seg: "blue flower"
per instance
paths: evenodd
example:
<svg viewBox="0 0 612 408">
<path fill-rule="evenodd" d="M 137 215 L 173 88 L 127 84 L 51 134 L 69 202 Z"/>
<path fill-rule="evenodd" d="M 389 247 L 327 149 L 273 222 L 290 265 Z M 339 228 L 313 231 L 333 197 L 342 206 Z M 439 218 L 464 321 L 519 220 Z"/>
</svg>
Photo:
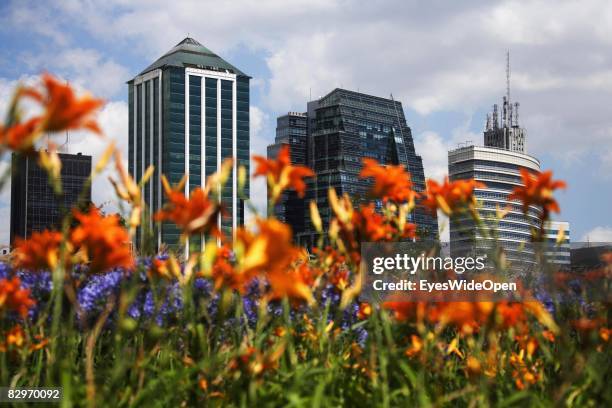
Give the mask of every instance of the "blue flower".
<svg viewBox="0 0 612 408">
<path fill-rule="evenodd" d="M 112 295 L 118 295 L 124 274 L 123 270 L 115 269 L 107 273 L 93 276 L 86 283 L 78 292 L 77 298 L 80 308 L 88 315 L 95 313 L 100 313 L 103 309 Z"/>
</svg>

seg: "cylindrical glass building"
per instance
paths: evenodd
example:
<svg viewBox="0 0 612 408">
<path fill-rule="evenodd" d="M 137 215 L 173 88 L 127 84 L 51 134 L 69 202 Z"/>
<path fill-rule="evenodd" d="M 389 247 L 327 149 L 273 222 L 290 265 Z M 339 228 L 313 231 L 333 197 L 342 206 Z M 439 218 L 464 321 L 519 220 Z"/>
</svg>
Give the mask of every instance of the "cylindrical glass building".
<svg viewBox="0 0 612 408">
<path fill-rule="evenodd" d="M 525 169 L 534 174 L 540 174 L 540 162 L 536 158 L 521 152 L 492 147 L 468 146 L 458 148 L 449 152 L 449 177 L 451 181 L 466 179 L 472 179 L 484 183 L 486 188 L 475 189 L 478 213 L 483 222 L 479 228 L 469 213 L 451 217 L 450 226 L 451 256 L 461 256 L 468 253 L 482 253 L 498 245 L 505 251 L 507 261 L 513 262 L 529 260 L 529 248 L 525 245 L 530 242 L 534 230 L 540 229 L 539 220 L 541 209 L 533 205 L 525 216 L 519 202 L 507 200 L 514 187 L 522 185 L 520 170 Z M 503 218 L 498 219 L 498 213 L 503 210 L 508 211 Z"/>
</svg>

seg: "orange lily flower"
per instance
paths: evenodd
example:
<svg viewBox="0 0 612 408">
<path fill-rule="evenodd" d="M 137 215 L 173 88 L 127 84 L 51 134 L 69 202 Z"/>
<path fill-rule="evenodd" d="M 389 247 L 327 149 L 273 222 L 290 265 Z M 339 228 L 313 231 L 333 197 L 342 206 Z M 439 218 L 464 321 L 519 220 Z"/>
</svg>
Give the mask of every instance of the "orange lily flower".
<svg viewBox="0 0 612 408">
<path fill-rule="evenodd" d="M 238 253 L 242 254 L 239 260 L 240 268 L 245 271 L 255 271 L 262 273 L 278 269 L 282 270 L 287 268 L 296 258 L 299 254 L 299 248 L 292 246 L 292 234 L 291 227 L 275 219 L 257 219 L 258 231 L 257 235 L 245 229 L 239 230 L 237 234 L 237 243 Z"/>
<path fill-rule="evenodd" d="M 149 277 L 157 278 L 161 278 L 171 280 L 175 277 L 178 276 L 177 269 L 180 274 L 180 267 L 177 262 L 175 258 L 171 258 L 164 260 L 156 258 L 152 259 L 152 264 L 148 272 Z"/>
<path fill-rule="evenodd" d="M 0 352 L 5 352 L 12 346 L 19 348 L 23 348 L 27 343 L 27 339 L 26 334 L 21 325 L 14 325 L 5 335 L 6 341 L 0 342 Z M 42 349 L 48 344 L 49 340 L 42 337 L 42 335 L 35 335 L 34 338 L 39 342 L 29 344 L 28 349 L 30 352 L 37 351 Z"/>
<path fill-rule="evenodd" d="M 406 215 L 403 211 L 405 207 L 400 207 L 399 215 L 391 217 L 376 212 L 375 204 L 361 205 L 359 210 L 354 209 L 349 196 L 345 193 L 340 199 L 331 187 L 328 192 L 330 206 L 335 217 L 330 223 L 329 235 L 332 240 L 340 239 L 347 254 L 354 263 L 358 264 L 360 260 L 360 243 L 371 241 L 390 241 L 397 238 L 414 238 L 416 234 L 416 226 L 405 221 Z"/>
<path fill-rule="evenodd" d="M 155 215 L 155 220 L 160 221 L 172 221 L 180 228 L 185 236 L 203 233 L 216 235 L 219 234 L 217 223 L 217 217 L 220 212 L 220 208 L 214 201 L 209 199 L 208 192 L 199 187 L 192 190 L 188 200 L 181 188 L 185 185 L 183 181 L 173 188 L 170 187 L 165 177 L 162 176 L 167 202 L 166 206 Z"/>
<path fill-rule="evenodd" d="M 420 304 L 416 302 L 396 301 L 390 300 L 392 301 L 386 301 L 381 304 L 384 309 L 393 311 L 396 319 L 400 321 L 405 321 L 414 317 L 417 315 L 417 311 L 420 306 Z"/>
<path fill-rule="evenodd" d="M 57 132 L 65 130 L 87 129 L 99 134 L 101 133 L 99 126 L 92 116 L 103 104 L 102 99 L 96 99 L 88 95 L 83 96 L 79 98 L 75 94 L 71 86 L 62 83 L 52 76 L 48 74 L 43 74 L 42 79 L 45 90 L 44 94 L 33 88 L 26 88 L 22 90 L 22 94 L 30 97 L 41 103 L 45 111 L 43 119 L 43 127 L 46 132 Z"/>
<path fill-rule="evenodd" d="M 349 273 L 346 264 L 347 258 L 336 250 L 329 246 L 328 246 L 323 249 L 317 248 L 313 248 L 313 253 L 317 258 L 317 262 L 326 273 L 328 282 L 335 286 L 338 289 L 342 291 L 348 287 L 349 283 Z"/>
<path fill-rule="evenodd" d="M 604 342 L 608 342 L 610 339 L 612 333 L 612 329 L 607 328 L 605 327 L 601 327 L 599 331 L 600 337 Z"/>
<path fill-rule="evenodd" d="M 549 330 L 544 330 L 542 333 L 542 337 L 543 337 L 550 342 L 555 342 L 555 336 L 553 332 Z"/>
<path fill-rule="evenodd" d="M 26 317 L 29 309 L 37 303 L 30 297 L 30 289 L 25 289 L 21 287 L 21 280 L 17 277 L 10 279 L 4 279 L 0 280 L 0 310 L 4 309 L 5 307 L 16 312 L 22 317 Z"/>
<path fill-rule="evenodd" d="M 211 275 L 215 284 L 215 289 L 220 289 L 223 285 L 242 292 L 254 276 L 255 275 L 250 275 L 240 274 L 235 271 L 231 260 L 231 248 L 226 244 L 216 248 L 216 253 Z"/>
<path fill-rule="evenodd" d="M 367 319 L 372 313 L 372 307 L 369 303 L 365 302 L 362 302 L 359 306 L 359 311 L 358 309 L 357 315 L 358 319 L 363 320 Z"/>
<path fill-rule="evenodd" d="M 467 206 L 472 210 L 475 204 L 474 189 L 487 187 L 483 183 L 472 180 L 458 180 L 450 183 L 447 176 L 443 184 L 438 184 L 435 180 L 427 179 L 427 193 L 426 198 L 422 201 L 422 205 L 428 208 L 434 213 L 439 209 L 449 216 Z"/>
<path fill-rule="evenodd" d="M 427 319 L 433 323 L 439 323 L 453 325 L 463 334 L 470 334 L 477 330 L 481 324 L 485 323 L 493 308 L 491 302 L 442 302 L 427 305 Z"/>
<path fill-rule="evenodd" d="M 243 292 L 251 281 L 259 276 L 267 279 L 271 286 L 270 298 L 287 297 L 312 301 L 310 286 L 314 271 L 310 271 L 308 267 L 300 265 L 296 268 L 292 265 L 300 256 L 301 251 L 292 245 L 292 232 L 289 226 L 275 219 L 257 219 L 258 233 L 254 233 L 241 226 L 236 233 L 236 240 L 234 241 L 235 261 L 231 261 L 232 251 L 226 244 L 218 248 L 212 268 L 212 276 L 217 289 L 224 285 L 236 290 Z"/>
<path fill-rule="evenodd" d="M 548 219 L 551 211 L 559 213 L 560 209 L 558 204 L 553 195 L 554 190 L 566 188 L 566 182 L 559 180 L 552 180 L 552 171 L 545 171 L 536 176 L 525 169 L 521 169 L 521 176 L 524 186 L 515 187 L 508 198 L 510 200 L 518 200 L 522 202 L 523 212 L 527 213 L 529 206 L 534 205 L 542 208 L 542 220 Z"/>
<path fill-rule="evenodd" d="M 466 374 L 470 377 L 479 376 L 482 372 L 482 366 L 479 360 L 472 356 L 468 356 L 466 360 Z"/>
<path fill-rule="evenodd" d="M 50 231 L 46 230 L 41 232 L 33 232 L 29 239 L 25 239 L 17 238 L 15 242 L 15 248 L 13 262 L 13 267 L 33 270 L 52 270 L 56 268 L 60 257 L 60 248 L 62 241 L 62 233 L 55 231 Z"/>
<path fill-rule="evenodd" d="M 36 334 L 38 335 L 34 335 L 34 339 L 35 339 L 39 342 L 37 343 L 31 343 L 29 346 L 29 351 L 32 351 L 31 352 L 40 350 L 47 346 L 49 342 L 49 339 L 45 338 L 40 334 Z"/>
<path fill-rule="evenodd" d="M 422 340 L 419 336 L 413 334 L 412 336 L 411 334 L 411 344 L 409 348 L 405 350 L 405 355 L 410 358 L 414 357 L 420 353 L 423 349 L 424 348 L 424 344 Z"/>
<path fill-rule="evenodd" d="M 228 367 L 231 371 L 241 370 L 250 375 L 257 377 L 261 376 L 267 372 L 277 369 L 280 360 L 286 348 L 286 344 L 284 342 L 280 342 L 274 349 L 271 349 L 265 353 L 252 346 L 246 346 L 239 356 L 233 359 L 229 362 Z"/>
<path fill-rule="evenodd" d="M 36 139 L 40 134 L 40 130 L 41 118 L 35 117 L 24 122 L 15 124 L 9 128 L 5 128 L 0 125 L 0 152 L 5 148 L 15 151 L 24 152 L 32 152 L 34 143 Z"/>
<path fill-rule="evenodd" d="M 276 160 L 270 159 L 255 155 L 253 158 L 257 164 L 257 167 L 254 176 L 266 176 L 271 199 L 274 203 L 279 199 L 281 194 L 285 189 L 290 188 L 294 189 L 300 197 L 304 197 L 306 186 L 303 178 L 314 176 L 314 172 L 309 167 L 298 165 L 295 166 L 291 164 L 290 153 L 290 149 L 288 145 L 283 145 L 279 151 Z"/>
<path fill-rule="evenodd" d="M 6 336 L 7 340 L 7 346 L 13 345 L 17 347 L 21 347 L 25 341 L 25 333 L 21 326 L 17 325 L 10 329 Z"/>
<path fill-rule="evenodd" d="M 502 326 L 507 328 L 511 327 L 515 327 L 524 323 L 526 318 L 525 310 L 522 303 L 516 303 L 500 302 L 497 306 L 497 312 L 500 318 Z"/>
<path fill-rule="evenodd" d="M 117 267 L 122 267 L 128 269 L 134 267 L 134 260 L 131 254 L 129 246 L 129 236 L 127 230 L 121 226 L 117 215 L 103 216 L 97 208 L 92 207 L 88 213 L 81 213 L 75 210 L 75 218 L 81 223 L 72 231 L 70 239 L 72 244 L 84 262 L 90 262 L 90 270 L 94 273 L 103 272 L 109 269 Z"/>
<path fill-rule="evenodd" d="M 26 337 L 23 328 L 19 325 L 14 325 L 6 334 L 6 342 L 0 342 L 0 352 L 6 352 L 9 347 L 13 346 L 17 348 L 21 348 L 24 345 Z"/>
<path fill-rule="evenodd" d="M 306 272 L 299 267 L 295 268 L 294 263 L 299 259 L 303 252 L 297 247 L 292 245 L 292 232 L 289 226 L 275 219 L 257 219 L 258 233 L 255 234 L 243 228 L 237 231 L 235 246 L 237 257 L 237 264 L 233 271 L 235 275 L 234 279 L 244 287 L 244 283 L 248 283 L 254 276 L 261 276 L 267 279 L 271 287 L 269 298 L 274 299 L 285 297 L 296 300 L 304 300 L 310 303 L 314 302 L 310 287 L 311 271 Z"/>
<path fill-rule="evenodd" d="M 362 239 L 369 241 L 387 241 L 391 239 L 396 231 L 393 226 L 386 222 L 385 217 L 375 211 L 374 203 L 370 203 L 369 205 L 363 205 L 360 210 L 353 213 L 353 223 L 359 231 Z"/>
<path fill-rule="evenodd" d="M 303 300 L 312 305 L 315 301 L 310 288 L 300 271 L 295 269 L 285 270 L 274 269 L 266 275 L 271 287 L 271 292 L 268 297 L 272 300 L 287 297 L 294 300 Z"/>
<path fill-rule="evenodd" d="M 376 160 L 369 158 L 363 158 L 364 167 L 359 175 L 360 178 L 374 178 L 374 184 L 371 190 L 373 196 L 382 199 L 384 203 L 390 200 L 398 203 L 409 202 L 413 202 L 418 195 L 412 188 L 412 183 L 409 174 L 402 165 L 392 165 L 382 166 Z"/>
</svg>

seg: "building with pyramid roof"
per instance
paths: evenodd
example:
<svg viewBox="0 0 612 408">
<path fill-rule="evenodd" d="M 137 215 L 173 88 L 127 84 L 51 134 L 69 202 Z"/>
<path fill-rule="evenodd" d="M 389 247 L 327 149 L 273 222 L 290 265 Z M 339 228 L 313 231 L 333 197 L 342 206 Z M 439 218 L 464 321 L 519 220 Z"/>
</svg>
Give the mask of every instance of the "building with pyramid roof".
<svg viewBox="0 0 612 408">
<path fill-rule="evenodd" d="M 148 206 L 153 213 L 162 208 L 165 199 L 161 182 L 161 174 L 165 175 L 171 184 L 178 183 L 186 173 L 185 195 L 198 186 L 205 186 L 207 177 L 219 170 L 222 162 L 228 158 L 235 158 L 231 174 L 222 195 L 227 214 L 217 220 L 224 232 L 231 236 L 231 231 L 244 222 L 244 200 L 237 196 L 237 170 L 239 166 L 249 167 L 249 85 L 250 77 L 193 38 L 187 37 L 128 82 L 129 106 L 129 171 L 139 181 L 150 164 L 155 167 L 153 177 L 143 188 L 143 195 Z M 179 245 L 180 232 L 174 225 L 164 223 L 158 228 L 151 226 L 159 247 L 163 244 L 172 247 Z M 189 244 L 198 246 L 202 244 L 204 237 L 193 237 Z M 248 197 L 249 187 L 247 182 L 244 195 Z"/>
</svg>

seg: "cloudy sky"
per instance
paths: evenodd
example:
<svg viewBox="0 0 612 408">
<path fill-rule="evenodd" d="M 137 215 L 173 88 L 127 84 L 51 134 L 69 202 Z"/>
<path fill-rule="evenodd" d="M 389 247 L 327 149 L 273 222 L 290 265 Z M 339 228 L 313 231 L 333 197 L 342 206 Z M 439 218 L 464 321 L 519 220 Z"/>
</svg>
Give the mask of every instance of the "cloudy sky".
<svg viewBox="0 0 612 408">
<path fill-rule="evenodd" d="M 43 69 L 59 75 L 81 89 L 86 89 L 108 101 L 99 119 L 107 135 L 127 151 L 127 87 L 125 82 L 189 34 L 251 76 L 251 152 L 262 154 L 274 137 L 275 117 L 287 111 L 303 111 L 309 96 L 320 97 L 337 86 L 382 96 L 391 95 L 402 102 L 415 139 L 417 153 L 423 156 L 427 177 L 440 178 L 447 172 L 447 150 L 466 140 L 482 145 L 482 130 L 486 114 L 505 92 L 505 52 L 510 49 L 512 99 L 521 102 L 520 120 L 527 131 L 528 151 L 570 185 L 560 196 L 562 214 L 557 218 L 571 221 L 572 239 L 612 240 L 612 3 L 608 1 L 466 1 L 458 2 L 294 0 L 215 1 L 107 0 L 65 0 L 60 2 L 2 1 L 0 5 L 0 111 L 3 115 L 12 90 L 19 81 L 32 82 Z M 71 150 L 98 155 L 106 142 L 71 134 Z M 10 199 L 7 188 L 0 195 L 0 244 L 8 242 Z M 94 186 L 94 201 L 112 206 L 114 198 L 107 182 L 101 178 Z M 264 188 L 256 183 L 256 192 Z"/>
</svg>

